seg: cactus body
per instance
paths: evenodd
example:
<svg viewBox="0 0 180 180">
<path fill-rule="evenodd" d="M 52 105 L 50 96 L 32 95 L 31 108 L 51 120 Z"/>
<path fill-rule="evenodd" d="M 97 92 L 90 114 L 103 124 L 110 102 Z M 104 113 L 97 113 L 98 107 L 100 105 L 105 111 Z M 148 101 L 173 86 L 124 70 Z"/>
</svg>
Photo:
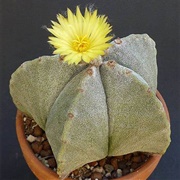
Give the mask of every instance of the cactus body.
<svg viewBox="0 0 180 180">
<path fill-rule="evenodd" d="M 45 130 L 48 138 L 53 149 L 53 151 L 58 163 L 58 173 L 63 177 L 73 170 L 89 162 L 94 161 L 105 158 L 108 154 L 108 119 L 107 110 L 106 99 L 98 67 L 92 67 L 86 69 L 74 77 L 65 87 L 55 102 L 49 114 Z M 55 134 L 56 138 L 53 138 Z"/>
<path fill-rule="evenodd" d="M 137 73 L 144 78 L 144 79 L 149 85 L 153 92 L 156 93 L 157 87 L 157 73 L 156 56 L 157 52 L 155 46 L 155 42 L 146 34 L 132 34 L 128 36 L 121 39 L 121 43 L 116 43 L 116 41 L 112 42 L 113 46 L 108 49 L 108 53 L 107 54 L 104 58 L 106 60 L 115 60 L 120 64 L 131 69 Z"/>
<path fill-rule="evenodd" d="M 61 60 L 58 55 L 53 56 L 44 56 L 31 61 L 24 62 L 16 71 L 12 76 L 10 83 L 10 92 L 13 98 L 14 103 L 16 104 L 17 108 L 29 116 L 34 118 L 38 123 L 39 126 L 43 129 L 45 129 L 45 125 L 48 113 L 49 113 L 50 109 L 54 102 L 57 97 L 69 80 L 76 74 L 86 67 L 83 65 L 77 66 L 73 65 L 69 65 Z"/>
<path fill-rule="evenodd" d="M 59 56 L 48 56 L 26 62 L 13 74 L 10 83 L 10 92 L 17 107 L 19 109 L 26 114 L 34 118 L 37 123 L 46 131 L 47 137 L 50 143 L 58 165 L 58 174 L 62 177 L 64 177 L 77 168 L 89 162 L 98 160 L 108 156 L 116 156 L 138 151 L 163 154 L 167 148 L 170 142 L 170 127 L 163 107 L 161 103 L 157 98 L 155 93 L 157 84 L 156 50 L 154 42 L 146 35 L 132 35 L 122 39 L 122 44 L 115 45 L 108 49 L 107 54 L 99 65 L 88 65 L 69 66 L 65 62 L 59 61 Z"/>
<path fill-rule="evenodd" d="M 117 156 L 138 151 L 146 152 L 150 152 L 163 154 L 165 150 L 169 144 L 169 123 L 166 119 L 166 115 L 161 103 L 150 89 L 147 83 L 135 72 L 112 61 L 111 63 L 108 62 L 102 65 L 101 70 L 102 81 L 103 83 L 107 99 L 108 112 L 109 116 L 109 156 Z M 154 141 L 156 141 L 156 146 L 154 145 Z"/>
</svg>

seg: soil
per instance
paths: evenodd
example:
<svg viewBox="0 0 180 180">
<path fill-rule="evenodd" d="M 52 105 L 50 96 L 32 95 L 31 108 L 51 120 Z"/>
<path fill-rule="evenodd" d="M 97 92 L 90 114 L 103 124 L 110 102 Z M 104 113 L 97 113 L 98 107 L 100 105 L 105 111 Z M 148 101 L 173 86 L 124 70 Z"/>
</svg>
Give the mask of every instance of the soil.
<svg viewBox="0 0 180 180">
<path fill-rule="evenodd" d="M 70 173 L 69 177 L 79 180 L 105 180 L 122 177 L 123 176 L 128 174 L 132 172 L 138 168 L 145 162 L 149 159 L 151 155 L 147 153 L 139 152 L 135 152 L 126 155 L 113 157 L 107 157 L 99 161 L 91 162 L 78 169 L 77 169 Z M 27 140 L 29 143 L 36 157 L 46 166 L 50 168 L 54 171 L 56 172 L 57 166 L 51 147 L 49 144 L 48 140 L 47 140 L 45 132 L 38 126 L 34 120 L 28 117 L 24 116 L 23 120 L 24 120 L 25 133 Z"/>
</svg>

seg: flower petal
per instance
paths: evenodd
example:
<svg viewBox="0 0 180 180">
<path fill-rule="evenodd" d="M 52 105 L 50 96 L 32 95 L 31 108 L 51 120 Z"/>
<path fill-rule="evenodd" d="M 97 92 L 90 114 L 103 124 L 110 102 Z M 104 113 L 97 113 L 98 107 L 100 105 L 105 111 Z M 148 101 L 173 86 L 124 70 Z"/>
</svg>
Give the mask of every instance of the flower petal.
<svg viewBox="0 0 180 180">
<path fill-rule="evenodd" d="M 85 8 L 85 12 L 83 17 L 79 7 L 77 5 L 75 14 L 73 14 L 71 10 L 67 7 L 67 18 L 60 14 L 57 15 L 58 22 L 51 21 L 52 23 L 52 27 L 46 29 L 54 35 L 47 41 L 57 49 L 52 53 L 56 54 L 60 54 L 64 56 L 64 61 L 66 61 L 70 64 L 74 63 L 77 64 L 82 60 L 88 63 L 100 55 L 104 55 L 106 49 L 112 45 L 108 43 L 112 38 L 112 36 L 108 36 L 112 29 L 112 28 L 107 22 L 107 18 L 105 15 L 97 16 L 97 10 L 91 11 Z"/>
</svg>

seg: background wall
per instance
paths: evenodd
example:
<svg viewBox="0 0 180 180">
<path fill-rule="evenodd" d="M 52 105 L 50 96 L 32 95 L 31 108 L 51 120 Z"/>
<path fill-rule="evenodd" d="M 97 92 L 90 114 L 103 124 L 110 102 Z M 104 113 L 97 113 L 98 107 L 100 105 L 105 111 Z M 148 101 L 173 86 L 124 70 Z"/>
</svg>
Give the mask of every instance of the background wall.
<svg viewBox="0 0 180 180">
<path fill-rule="evenodd" d="M 15 129 L 15 121 L 16 109 L 12 102 L 9 92 L 8 86 L 10 77 L 13 72 L 23 61 L 32 59 L 42 55 L 52 55 L 52 50 L 47 42 L 47 38 L 49 34 L 46 30 L 41 27 L 46 26 L 50 26 L 50 20 L 56 20 L 56 14 L 65 11 L 67 7 L 74 10 L 76 5 L 83 7 L 89 4 L 95 3 L 95 7 L 99 9 L 99 14 L 105 14 L 109 17 L 109 21 L 113 27 L 113 32 L 116 36 L 123 37 L 133 33 L 148 33 L 156 42 L 158 53 L 157 57 L 159 70 L 158 81 L 158 88 L 166 101 L 170 112 L 172 129 L 172 142 L 166 153 L 163 157 L 154 173 L 150 176 L 149 180 L 175 180 L 180 179 L 180 174 L 179 163 L 180 159 L 179 152 L 180 147 L 179 134 L 180 127 L 179 110 L 180 101 L 179 94 L 180 90 L 179 71 L 179 32 L 179 0 L 98 0 L 77 0 L 75 1 L 65 0 L 5 0 L 0 2 L 1 31 L 0 38 L 1 50 L 2 50 L 0 70 L 1 74 L 1 95 L 1 132 L 1 157 L 0 161 L 1 165 L 0 179 L 5 180 L 34 180 L 36 179 L 27 166 L 25 162 L 18 144 Z"/>
</svg>

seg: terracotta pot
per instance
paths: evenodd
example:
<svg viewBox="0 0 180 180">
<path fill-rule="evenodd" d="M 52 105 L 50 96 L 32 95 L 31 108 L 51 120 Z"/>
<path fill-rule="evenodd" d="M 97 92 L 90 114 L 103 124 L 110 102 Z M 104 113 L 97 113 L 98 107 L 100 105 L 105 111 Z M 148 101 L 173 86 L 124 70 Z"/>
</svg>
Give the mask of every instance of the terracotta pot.
<svg viewBox="0 0 180 180">
<path fill-rule="evenodd" d="M 26 139 L 24 132 L 23 117 L 21 112 L 19 111 L 17 111 L 16 122 L 16 130 L 19 143 L 25 159 L 29 167 L 35 175 L 39 180 L 57 180 L 59 179 L 57 174 L 52 170 L 48 168 L 44 165 L 38 159 L 34 154 L 29 144 Z M 159 162 L 162 156 L 160 155 L 153 155 L 152 157 L 148 159 L 148 161 L 144 163 L 141 167 L 137 169 L 133 172 L 120 178 L 115 179 L 117 180 L 133 180 L 137 179 L 139 180 L 143 180 L 147 179 L 154 170 Z M 167 115 L 169 122 L 170 120 L 168 110 L 165 102 L 163 98 L 159 92 L 157 92 L 157 97 L 159 98 L 163 105 Z M 71 180 L 70 178 L 66 178 L 66 180 Z"/>
</svg>

